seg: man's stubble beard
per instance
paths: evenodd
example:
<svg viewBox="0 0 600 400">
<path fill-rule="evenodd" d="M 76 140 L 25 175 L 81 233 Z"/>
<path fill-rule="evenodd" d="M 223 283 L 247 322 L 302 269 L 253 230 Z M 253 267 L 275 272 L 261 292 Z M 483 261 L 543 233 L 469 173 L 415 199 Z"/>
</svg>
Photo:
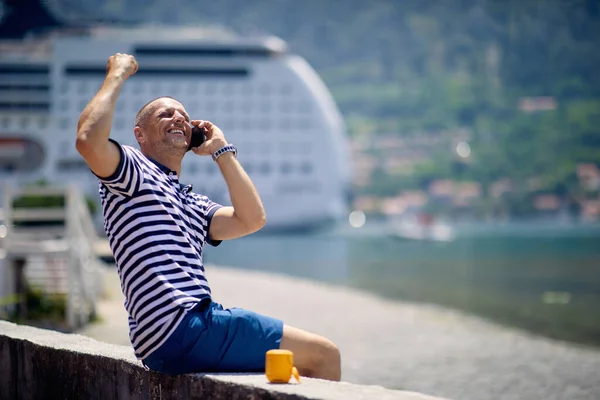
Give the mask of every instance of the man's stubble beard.
<svg viewBox="0 0 600 400">
<path fill-rule="evenodd" d="M 173 140 L 173 138 L 165 138 L 158 142 L 155 147 L 156 151 L 160 154 L 178 155 L 183 157 L 187 151 L 188 143 L 184 140 Z"/>
</svg>

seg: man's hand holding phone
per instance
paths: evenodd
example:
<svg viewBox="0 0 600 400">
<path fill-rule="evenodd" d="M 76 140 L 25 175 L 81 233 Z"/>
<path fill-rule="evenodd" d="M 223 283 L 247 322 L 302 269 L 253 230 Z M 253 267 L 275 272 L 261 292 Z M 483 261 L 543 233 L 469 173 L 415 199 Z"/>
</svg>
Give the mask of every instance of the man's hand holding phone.
<svg viewBox="0 0 600 400">
<path fill-rule="evenodd" d="M 198 120 L 191 120 L 192 130 L 192 135 L 196 134 L 196 140 L 192 138 L 189 149 L 191 149 L 197 155 L 212 155 L 221 148 L 227 145 L 227 142 L 220 128 L 208 121 Z M 202 141 L 200 135 L 204 134 L 204 140 Z"/>
</svg>

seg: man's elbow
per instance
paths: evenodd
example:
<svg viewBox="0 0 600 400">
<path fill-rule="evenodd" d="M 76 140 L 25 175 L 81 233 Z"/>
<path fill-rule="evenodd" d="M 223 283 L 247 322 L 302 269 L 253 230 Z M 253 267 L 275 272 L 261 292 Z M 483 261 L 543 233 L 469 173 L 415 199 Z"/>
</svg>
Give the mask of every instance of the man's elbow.
<svg viewBox="0 0 600 400">
<path fill-rule="evenodd" d="M 255 218 L 250 222 L 246 225 L 249 231 L 249 233 L 253 233 L 258 231 L 262 229 L 265 226 L 266 222 L 266 216 L 264 212 L 261 215 Z"/>
<path fill-rule="evenodd" d="M 90 143 L 88 139 L 87 134 L 84 132 L 77 132 L 77 138 L 76 136 L 75 146 L 78 152 L 82 155 L 84 155 L 90 151 Z"/>
<path fill-rule="evenodd" d="M 258 226 L 258 230 L 262 229 L 265 226 L 266 222 L 266 214 L 263 212 L 259 221 Z"/>
</svg>

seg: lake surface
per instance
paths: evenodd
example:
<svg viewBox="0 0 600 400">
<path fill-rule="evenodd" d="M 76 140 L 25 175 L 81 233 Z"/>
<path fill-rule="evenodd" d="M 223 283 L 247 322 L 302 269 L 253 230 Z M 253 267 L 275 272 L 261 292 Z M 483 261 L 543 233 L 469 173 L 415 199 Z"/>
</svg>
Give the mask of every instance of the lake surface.
<svg viewBox="0 0 600 400">
<path fill-rule="evenodd" d="M 554 338 L 600 347 L 600 229 L 600 225 L 522 224 L 499 225 L 476 225 L 456 227 L 457 238 L 448 243 L 400 240 L 389 235 L 389 225 L 373 221 L 358 229 L 347 227 L 311 235 L 255 235 L 227 242 L 216 248 L 205 247 L 205 263 L 210 263 L 280 273 L 358 288 L 396 299 L 437 304 L 483 316 L 498 322 Z"/>
</svg>

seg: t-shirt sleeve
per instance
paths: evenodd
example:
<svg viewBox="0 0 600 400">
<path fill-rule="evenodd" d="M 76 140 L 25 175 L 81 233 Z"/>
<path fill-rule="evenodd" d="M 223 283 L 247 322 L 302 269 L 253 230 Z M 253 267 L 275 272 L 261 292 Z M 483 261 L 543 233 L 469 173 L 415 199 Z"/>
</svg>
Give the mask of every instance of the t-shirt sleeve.
<svg viewBox="0 0 600 400">
<path fill-rule="evenodd" d="M 203 197 L 203 201 L 205 202 L 204 213 L 204 218 L 206 222 L 205 233 L 205 243 L 207 243 L 214 247 L 218 246 L 223 240 L 212 240 L 209 234 L 211 222 L 215 212 L 219 209 L 223 207 L 221 204 L 216 203 L 204 196 Z"/>
<path fill-rule="evenodd" d="M 98 179 L 107 189 L 113 193 L 127 197 L 132 197 L 140 188 L 143 181 L 143 173 L 140 161 L 136 156 L 134 149 L 129 146 L 123 146 L 114 140 L 108 139 L 117 146 L 121 154 L 120 161 L 116 170 L 110 177 L 102 177 L 95 175 Z"/>
</svg>

